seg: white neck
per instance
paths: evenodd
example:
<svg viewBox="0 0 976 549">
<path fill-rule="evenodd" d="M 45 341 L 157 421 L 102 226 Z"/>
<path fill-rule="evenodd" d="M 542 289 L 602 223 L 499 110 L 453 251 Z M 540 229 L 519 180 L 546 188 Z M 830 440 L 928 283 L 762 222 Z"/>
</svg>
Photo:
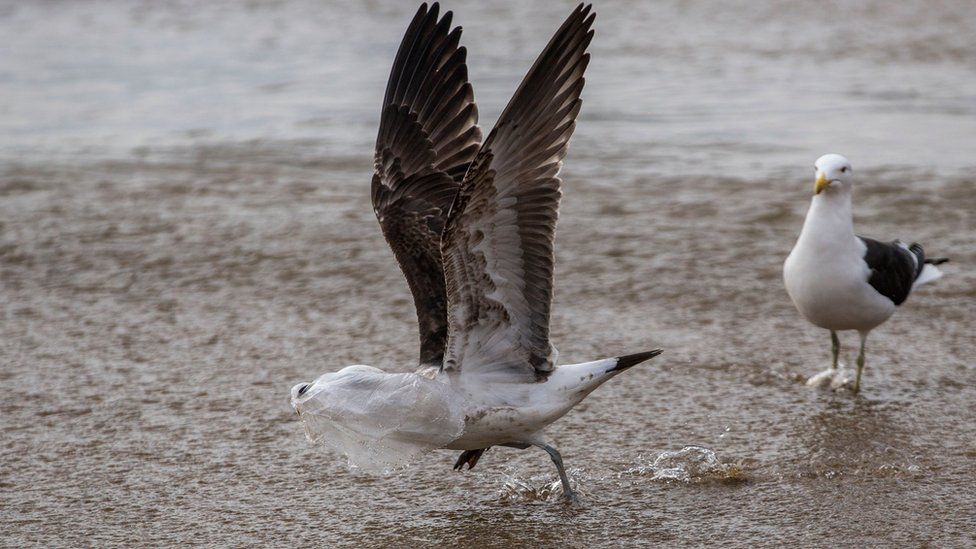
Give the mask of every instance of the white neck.
<svg viewBox="0 0 976 549">
<path fill-rule="evenodd" d="M 835 244 L 853 242 L 854 235 L 851 203 L 852 199 L 850 190 L 841 189 L 823 191 L 813 197 L 798 242 L 808 241 L 812 243 L 831 243 Z"/>
</svg>

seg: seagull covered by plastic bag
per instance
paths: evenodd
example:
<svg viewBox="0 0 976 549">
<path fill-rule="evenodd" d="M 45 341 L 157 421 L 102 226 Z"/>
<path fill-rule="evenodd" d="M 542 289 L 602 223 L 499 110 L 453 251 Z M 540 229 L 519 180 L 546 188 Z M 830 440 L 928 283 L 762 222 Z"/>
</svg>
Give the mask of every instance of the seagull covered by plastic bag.
<svg viewBox="0 0 976 549">
<path fill-rule="evenodd" d="M 377 471 L 400 467 L 437 448 L 463 450 L 454 468 L 472 467 L 490 446 L 539 447 L 547 452 L 558 469 L 564 497 L 574 498 L 559 452 L 548 443 L 543 430 L 579 403 L 593 390 L 622 371 L 659 354 L 659 350 L 577 364 L 557 365 L 557 354 L 548 337 L 553 286 L 554 236 L 561 191 L 558 175 L 579 111 L 594 17 L 589 5 L 576 7 L 543 50 L 483 143 L 458 27 L 451 29 L 451 11 L 439 19 L 437 4 L 421 6 L 409 26 L 396 55 L 383 102 L 371 192 L 374 211 L 413 294 L 419 324 L 420 364 L 416 373 L 388 373 L 366 365 L 351 366 L 292 387 L 291 402 L 304 423 L 307 437 L 345 454 L 353 465 Z"/>
</svg>

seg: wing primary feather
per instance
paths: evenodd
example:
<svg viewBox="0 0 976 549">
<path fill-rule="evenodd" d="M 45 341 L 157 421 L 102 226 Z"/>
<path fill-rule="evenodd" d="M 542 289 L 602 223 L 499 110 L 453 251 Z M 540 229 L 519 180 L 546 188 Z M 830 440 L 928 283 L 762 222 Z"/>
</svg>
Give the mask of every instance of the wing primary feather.
<svg viewBox="0 0 976 549">
<path fill-rule="evenodd" d="M 429 7 L 422 3 L 409 24 L 395 56 L 384 96 L 374 158 L 375 169 L 371 187 L 371 197 L 375 214 L 412 292 L 417 313 L 421 364 L 440 365 L 443 357 L 447 329 L 445 284 L 440 247 L 441 234 L 461 179 L 477 152 L 481 134 L 477 124 L 478 114 L 466 67 L 466 52 L 460 45 L 461 28 L 450 29 L 454 14 L 448 11 L 439 19 L 439 4 L 435 2 Z"/>
<path fill-rule="evenodd" d="M 418 30 L 428 16 L 427 3 L 422 3 L 408 26 L 400 45 L 393 63 L 388 81 L 383 103 L 384 106 L 400 102 L 394 98 L 403 74 L 404 66 L 409 55 L 417 38 Z"/>
<path fill-rule="evenodd" d="M 468 169 L 447 220 L 441 246 L 448 294 L 448 342 L 443 368 L 510 379 L 544 379 L 554 367 L 555 352 L 549 341 L 549 319 L 552 295 L 553 249 L 561 182 L 557 176 L 581 106 L 579 96 L 582 91 L 594 16 L 582 3 L 567 18 L 532 65 Z"/>
</svg>

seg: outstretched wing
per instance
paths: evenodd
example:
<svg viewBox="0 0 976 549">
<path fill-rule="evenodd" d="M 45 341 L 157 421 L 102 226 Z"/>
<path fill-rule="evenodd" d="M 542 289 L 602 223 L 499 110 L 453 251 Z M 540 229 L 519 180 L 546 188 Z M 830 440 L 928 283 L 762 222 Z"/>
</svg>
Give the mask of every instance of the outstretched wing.
<svg viewBox="0 0 976 549">
<path fill-rule="evenodd" d="M 448 213 L 462 178 L 480 145 L 481 133 L 477 125 L 478 113 L 467 77 L 466 50 L 458 46 L 462 28 L 450 29 L 452 15 L 449 11 L 438 21 L 438 4 L 434 3 L 429 10 L 424 3 L 411 22 L 398 50 L 386 89 L 374 159 L 375 172 L 372 181 L 372 204 L 383 233 L 394 253 L 413 295 L 419 324 L 421 364 L 441 365 L 447 335 L 446 296 L 440 248 L 440 240 Z"/>
<path fill-rule="evenodd" d="M 548 341 L 553 272 L 553 246 L 558 207 L 561 194 L 558 173 L 581 106 L 580 93 L 584 84 L 583 74 L 589 59 L 586 49 L 592 37 L 590 6 L 580 6 L 564 22 L 527 74 L 470 167 L 449 217 L 442 244 L 448 299 L 448 345 L 444 362 L 444 369 L 500 375 L 504 379 L 520 380 L 543 379 L 554 368 L 555 352 Z"/>
</svg>

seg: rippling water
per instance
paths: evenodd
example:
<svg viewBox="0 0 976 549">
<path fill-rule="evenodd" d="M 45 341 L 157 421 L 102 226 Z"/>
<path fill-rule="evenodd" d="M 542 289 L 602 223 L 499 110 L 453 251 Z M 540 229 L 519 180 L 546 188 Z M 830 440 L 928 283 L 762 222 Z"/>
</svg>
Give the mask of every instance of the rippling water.
<svg viewBox="0 0 976 549">
<path fill-rule="evenodd" d="M 424 463 L 388 478 L 349 471 L 341 459 L 308 446 L 286 398 L 292 383 L 358 361 L 402 372 L 415 360 L 413 303 L 369 209 L 368 184 L 379 101 L 397 42 L 416 6 L 413 2 L 285 1 L 196 4 L 187 2 L 45 2 L 0 4 L 0 276 L 4 319 L 0 327 L 0 531 L 4 545 L 209 544 L 580 546 L 637 544 L 964 545 L 976 543 L 976 353 L 971 329 L 976 322 L 976 34 L 976 7 L 970 2 L 600 2 L 583 112 L 566 164 L 552 336 L 563 357 L 574 362 L 659 346 L 667 353 L 603 387 L 550 430 L 584 498 L 577 509 L 549 501 L 556 474 L 542 452 L 492 449 L 472 472 L 453 473 L 454 452 L 436 452 Z M 781 286 L 781 263 L 796 237 L 809 198 L 812 161 L 828 150 L 849 155 L 857 171 L 856 223 L 865 235 L 919 239 L 934 254 L 952 256 L 946 278 L 920 291 L 871 339 L 862 396 L 809 389 L 802 381 L 829 361 L 829 337 L 798 318 Z M 471 75 L 485 126 L 489 126 L 572 2 L 449 2 L 465 32 Z M 841 337 L 850 363 L 857 338 Z"/>
</svg>

